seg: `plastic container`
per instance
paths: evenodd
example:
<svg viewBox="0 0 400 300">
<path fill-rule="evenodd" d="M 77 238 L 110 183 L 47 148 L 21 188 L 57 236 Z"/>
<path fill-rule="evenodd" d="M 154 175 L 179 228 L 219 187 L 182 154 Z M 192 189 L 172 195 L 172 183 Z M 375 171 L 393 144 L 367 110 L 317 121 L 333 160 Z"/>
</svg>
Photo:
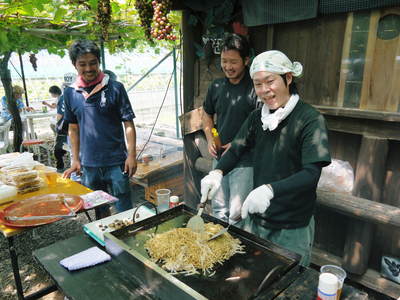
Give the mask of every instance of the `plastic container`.
<svg viewBox="0 0 400 300">
<path fill-rule="evenodd" d="M 337 294 L 339 283 L 339 281 L 337 277 L 331 273 L 321 273 L 319 277 L 318 287 L 317 300 L 336 300 L 337 298 Z"/>
<path fill-rule="evenodd" d="M 338 266 L 334 265 L 323 265 L 325 266 L 321 266 L 320 271 L 322 273 L 330 273 L 336 276 L 339 282 L 339 283 L 337 294 L 337 298 L 335 299 L 340 299 L 341 294 L 343 286 L 344 281 L 347 275 L 345 270 Z"/>
<path fill-rule="evenodd" d="M 54 186 L 57 184 L 57 180 L 58 176 L 57 169 L 52 167 L 45 167 L 47 168 L 43 171 L 46 181 L 47 185 L 50 186 Z"/>
<path fill-rule="evenodd" d="M 0 204 L 8 202 L 13 200 L 12 198 L 17 195 L 17 189 L 15 186 L 5 185 L 0 185 Z"/>
<path fill-rule="evenodd" d="M 169 208 L 172 208 L 178 206 L 180 201 L 179 202 L 179 197 L 177 196 L 171 196 L 169 202 Z"/>
<path fill-rule="evenodd" d="M 161 212 L 168 210 L 169 206 L 169 202 L 171 191 L 168 189 L 158 189 L 157 191 L 156 189 L 157 203 L 158 211 Z"/>
</svg>

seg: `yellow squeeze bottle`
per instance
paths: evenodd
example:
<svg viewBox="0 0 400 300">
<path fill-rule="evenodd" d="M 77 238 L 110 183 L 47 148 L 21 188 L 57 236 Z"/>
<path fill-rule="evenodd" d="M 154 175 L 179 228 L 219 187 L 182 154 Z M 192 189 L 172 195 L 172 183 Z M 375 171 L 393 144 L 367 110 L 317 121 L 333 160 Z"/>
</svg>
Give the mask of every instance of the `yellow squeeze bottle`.
<svg viewBox="0 0 400 300">
<path fill-rule="evenodd" d="M 219 159 L 222 153 L 222 144 L 220 139 L 219 134 L 216 128 L 212 128 L 211 133 L 212 131 L 213 141 L 216 148 L 217 155 L 217 159 Z"/>
</svg>

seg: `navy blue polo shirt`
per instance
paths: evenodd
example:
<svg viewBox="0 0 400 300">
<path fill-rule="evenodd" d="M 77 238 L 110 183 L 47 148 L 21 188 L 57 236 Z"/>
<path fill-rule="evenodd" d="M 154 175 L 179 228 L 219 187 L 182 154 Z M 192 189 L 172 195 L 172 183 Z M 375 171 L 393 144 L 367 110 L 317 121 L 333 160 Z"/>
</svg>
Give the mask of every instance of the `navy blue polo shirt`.
<svg viewBox="0 0 400 300">
<path fill-rule="evenodd" d="M 64 117 L 67 122 L 74 124 L 79 124 L 80 144 L 80 158 L 82 166 L 91 167 L 105 167 L 123 164 L 127 156 L 127 151 L 125 143 L 123 126 L 122 122 L 127 121 L 132 121 L 135 117 L 126 91 L 122 83 L 113 80 L 109 80 L 108 84 L 100 91 L 85 100 L 82 94 L 83 89 L 76 89 L 72 87 L 68 87 L 64 92 L 64 96 L 65 112 Z"/>
</svg>

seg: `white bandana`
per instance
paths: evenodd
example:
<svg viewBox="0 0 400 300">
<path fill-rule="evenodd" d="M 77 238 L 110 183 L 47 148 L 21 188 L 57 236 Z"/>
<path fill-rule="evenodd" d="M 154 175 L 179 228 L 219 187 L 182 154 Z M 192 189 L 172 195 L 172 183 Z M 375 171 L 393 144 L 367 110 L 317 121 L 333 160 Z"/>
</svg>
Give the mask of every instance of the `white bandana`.
<svg viewBox="0 0 400 300">
<path fill-rule="evenodd" d="M 278 127 L 279 123 L 287 117 L 293 110 L 297 103 L 299 99 L 299 95 L 295 94 L 292 94 L 285 106 L 283 107 L 278 108 L 274 113 L 270 113 L 269 107 L 265 104 L 264 104 L 261 111 L 261 120 L 263 124 L 262 126 L 264 131 L 268 129 L 272 131 Z"/>
<path fill-rule="evenodd" d="M 292 73 L 293 77 L 300 77 L 302 74 L 303 68 L 300 62 L 291 62 L 287 56 L 283 53 L 279 51 L 275 50 L 271 50 L 262 53 L 256 56 L 253 61 L 249 71 L 252 79 L 256 72 L 265 71 L 280 74 Z"/>
</svg>

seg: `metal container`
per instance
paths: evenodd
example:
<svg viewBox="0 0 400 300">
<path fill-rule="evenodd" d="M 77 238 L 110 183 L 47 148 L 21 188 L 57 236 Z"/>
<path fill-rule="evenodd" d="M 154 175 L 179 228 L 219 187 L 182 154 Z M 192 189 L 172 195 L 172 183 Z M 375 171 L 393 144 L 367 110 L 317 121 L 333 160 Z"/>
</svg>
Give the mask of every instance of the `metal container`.
<svg viewBox="0 0 400 300">
<path fill-rule="evenodd" d="M 296 276 L 287 274 L 299 272 L 297 266 L 300 256 L 285 249 L 255 236 L 233 226 L 229 228 L 229 233 L 240 240 L 245 247 L 245 254 L 236 254 L 215 269 L 215 274 L 209 278 L 203 275 L 172 275 L 151 260 L 144 246 L 152 233 L 162 233 L 174 228 L 185 227 L 189 218 L 194 215 L 195 211 L 185 205 L 180 205 L 167 211 L 121 229 L 104 234 L 106 249 L 113 257 L 121 262 L 128 271 L 132 273 L 142 286 L 143 295 L 155 299 L 209 299 L 228 300 L 253 299 L 257 298 L 264 299 L 269 299 L 278 294 L 284 289 L 289 286 Z M 203 215 L 205 222 L 219 223 L 224 226 L 229 225 L 209 215 Z"/>
</svg>

